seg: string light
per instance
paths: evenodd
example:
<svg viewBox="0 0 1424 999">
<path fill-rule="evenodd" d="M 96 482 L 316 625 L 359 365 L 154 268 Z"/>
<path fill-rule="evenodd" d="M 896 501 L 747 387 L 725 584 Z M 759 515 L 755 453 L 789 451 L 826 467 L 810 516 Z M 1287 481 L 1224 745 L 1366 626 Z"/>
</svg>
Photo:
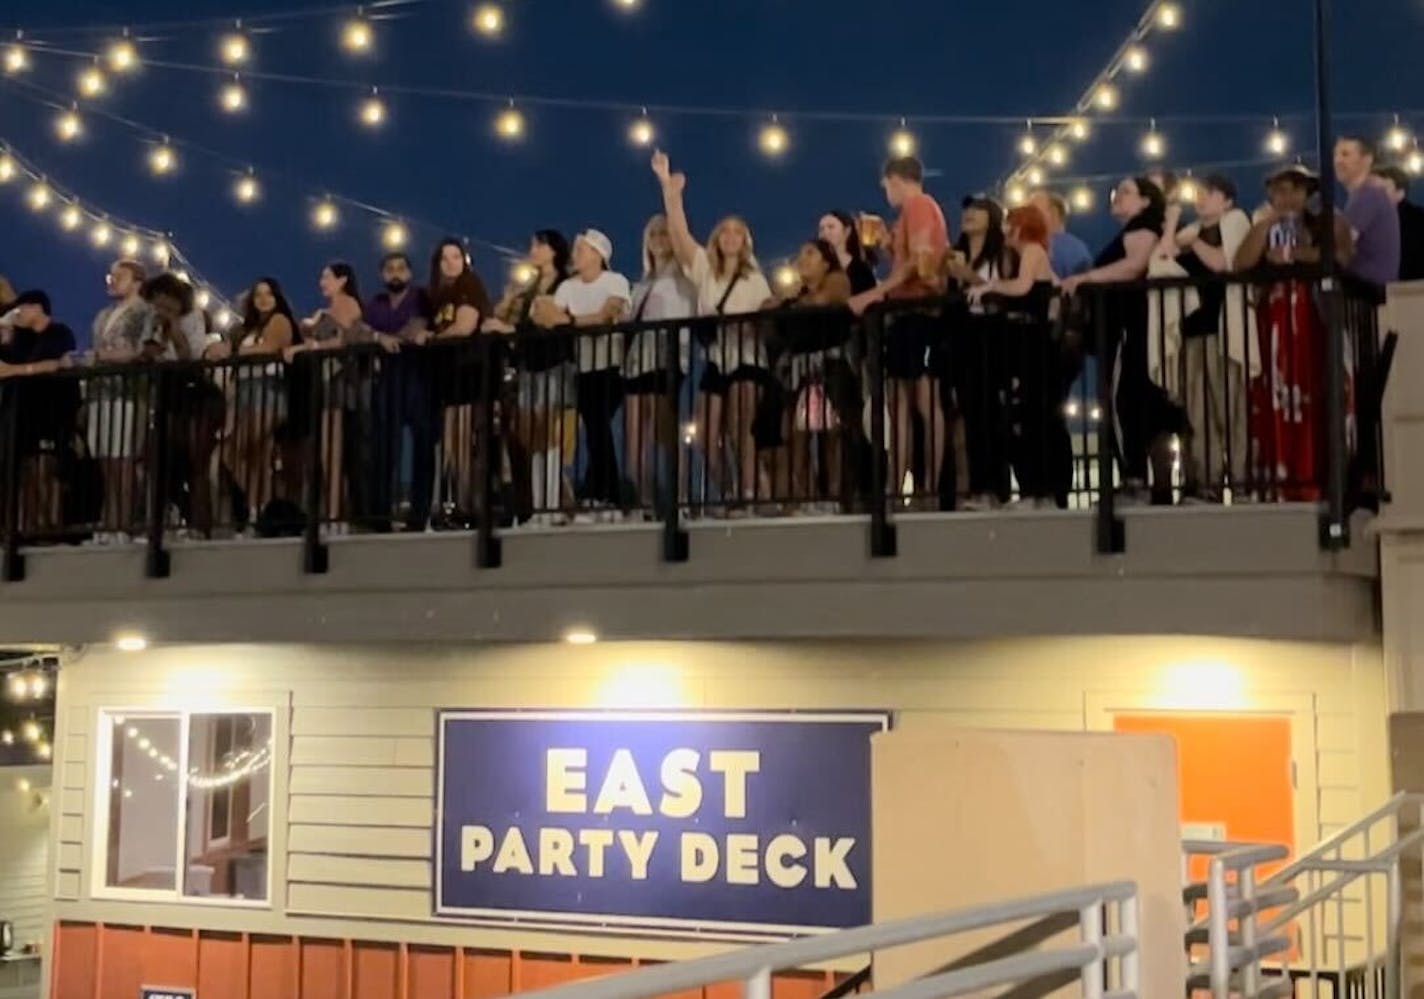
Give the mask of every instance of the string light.
<svg viewBox="0 0 1424 999">
<path fill-rule="evenodd" d="M 135 234 L 129 234 L 122 239 L 121 246 L 122 254 L 127 258 L 135 258 L 139 255 L 141 248 L 141 241 Z"/>
<path fill-rule="evenodd" d="M 1087 121 L 1082 119 L 1075 119 L 1068 125 L 1068 133 L 1071 138 L 1078 142 L 1082 142 L 1087 140 L 1092 132 Z"/>
<path fill-rule="evenodd" d="M 1288 153 L 1290 146 L 1290 138 L 1280 127 L 1278 119 L 1273 119 L 1272 129 L 1266 137 L 1265 147 L 1269 154 L 1277 157 L 1284 156 Z"/>
<path fill-rule="evenodd" d="M 27 696 L 28 690 L 28 686 L 24 674 L 17 672 L 10 674 L 8 680 L 8 691 L 11 698 L 15 700 L 22 700 Z"/>
<path fill-rule="evenodd" d="M 27 49 L 21 44 L 17 42 L 6 47 L 4 58 L 4 70 L 7 75 L 16 75 L 29 69 L 30 62 Z"/>
<path fill-rule="evenodd" d="M 800 283 L 800 277 L 798 271 L 791 264 L 782 264 L 775 269 L 773 277 L 775 283 L 782 291 L 787 292 L 795 289 Z"/>
<path fill-rule="evenodd" d="M 7 183 L 13 179 L 18 171 L 13 157 L 6 153 L 0 156 L 0 183 Z"/>
<path fill-rule="evenodd" d="M 148 162 L 151 172 L 157 176 L 163 176 L 172 172 L 177 167 L 177 156 L 173 148 L 166 141 L 153 147 L 150 151 L 148 158 Z"/>
<path fill-rule="evenodd" d="M 390 220 L 383 226 L 381 234 L 381 241 L 384 248 L 391 251 L 399 250 L 405 247 L 409 240 L 409 234 L 407 229 L 400 221 Z"/>
<path fill-rule="evenodd" d="M 525 126 L 524 116 L 510 101 L 510 106 L 501 111 L 495 121 L 495 131 L 499 137 L 508 141 L 518 140 L 524 134 Z"/>
<path fill-rule="evenodd" d="M 630 124 L 628 132 L 629 141 L 636 147 L 650 147 L 655 140 L 656 132 L 654 127 L 645 110 L 642 115 Z"/>
<path fill-rule="evenodd" d="M 61 212 L 60 219 L 61 227 L 66 231 L 73 231 L 77 229 L 82 225 L 83 219 L 83 213 L 77 205 L 70 204 Z"/>
<path fill-rule="evenodd" d="M 789 137 L 785 129 L 779 122 L 775 115 L 772 120 L 760 129 L 758 139 L 759 148 L 766 156 L 778 157 L 785 153 L 789 147 Z"/>
<path fill-rule="evenodd" d="M 214 316 L 214 321 L 217 327 L 221 329 L 227 328 L 233 322 L 233 314 L 229 308 L 223 307 L 218 310 Z"/>
<path fill-rule="evenodd" d="M 112 70 L 119 73 L 127 73 L 136 70 L 139 63 L 138 52 L 132 41 L 127 38 L 123 38 L 110 45 L 107 54 L 107 60 Z"/>
<path fill-rule="evenodd" d="M 1193 177 L 1189 176 L 1182 179 L 1178 187 L 1177 196 L 1177 201 L 1182 204 L 1191 205 L 1195 203 L 1199 192 L 1197 183 Z"/>
<path fill-rule="evenodd" d="M 91 243 L 97 248 L 101 249 L 107 247 L 112 240 L 112 229 L 107 223 L 101 220 L 94 225 L 90 234 Z"/>
<path fill-rule="evenodd" d="M 247 94 L 245 89 L 238 79 L 234 77 L 234 80 L 222 88 L 219 95 L 219 103 L 223 110 L 229 113 L 236 113 L 242 111 L 247 105 Z"/>
<path fill-rule="evenodd" d="M 1119 104 L 1119 93 L 1116 87 L 1110 83 L 1103 83 L 1097 90 L 1094 97 L 1094 101 L 1098 108 L 1104 111 L 1114 110 Z"/>
<path fill-rule="evenodd" d="M 1006 199 L 1011 207 L 1016 207 L 1024 203 L 1027 197 L 1027 193 L 1022 185 L 1014 184 L 1008 187 L 1006 191 Z"/>
<path fill-rule="evenodd" d="M 891 136 L 889 142 L 889 148 L 892 155 L 901 158 L 914 156 L 918 148 L 918 140 L 914 133 L 907 128 L 905 120 L 901 119 L 900 126 Z"/>
<path fill-rule="evenodd" d="M 376 128 L 382 125 L 386 119 L 387 114 L 385 104 L 379 96 L 377 91 L 373 89 L 372 93 L 361 104 L 359 108 L 359 118 L 362 124 L 369 128 Z"/>
<path fill-rule="evenodd" d="M 13 731 L 6 729 L 0 732 L 0 744 L 7 746 L 13 746 L 15 738 Z"/>
<path fill-rule="evenodd" d="M 1390 150 L 1397 153 L 1402 152 L 1409 147 L 1412 137 L 1407 129 L 1403 127 L 1396 115 L 1394 125 L 1385 136 L 1384 145 Z"/>
<path fill-rule="evenodd" d="M 184 780 L 190 787 L 200 790 L 215 790 L 231 787 L 265 770 L 271 762 L 272 754 L 271 741 L 256 750 L 243 750 L 224 762 L 222 772 L 215 774 L 202 774 L 195 768 L 186 775 Z"/>
<path fill-rule="evenodd" d="M 1149 159 L 1161 159 L 1165 154 L 1166 148 L 1164 139 L 1156 128 L 1155 119 L 1151 121 L 1149 130 L 1142 140 L 1141 149 L 1143 156 Z"/>
<path fill-rule="evenodd" d="M 52 748 L 48 742 L 40 742 L 35 747 L 35 753 L 38 758 L 45 760 L 51 759 L 52 753 Z"/>
<path fill-rule="evenodd" d="M 1070 198 L 1070 204 L 1075 211 L 1084 212 L 1089 211 L 1093 207 L 1094 199 L 1092 190 L 1086 186 L 1080 186 L 1073 191 Z"/>
<path fill-rule="evenodd" d="M 55 126 L 56 134 L 62 142 L 73 142 L 82 135 L 83 129 L 82 121 L 77 111 L 72 110 L 62 112 L 56 120 Z"/>
<path fill-rule="evenodd" d="M 1032 167 L 1026 173 L 1025 177 L 1030 185 L 1036 187 L 1044 183 L 1044 173 L 1039 167 Z"/>
<path fill-rule="evenodd" d="M 487 37 L 495 37 L 500 35 L 503 31 L 505 20 L 503 9 L 497 3 L 482 3 L 474 11 L 472 22 L 476 32 Z"/>
<path fill-rule="evenodd" d="M 357 16 L 347 21 L 342 31 L 342 46 L 349 52 L 355 54 L 366 54 L 371 50 L 374 40 L 374 35 L 371 23 L 359 12 Z"/>
<path fill-rule="evenodd" d="M 1069 158 L 1067 149 L 1059 143 L 1055 143 L 1046 148 L 1045 155 L 1050 164 L 1056 167 L 1061 167 L 1067 164 Z"/>
<path fill-rule="evenodd" d="M 616 4 L 626 10 L 631 10 L 637 7 L 640 1 L 641 0 L 615 0 Z"/>
<path fill-rule="evenodd" d="M 1417 175 L 1424 173 L 1424 154 L 1416 147 L 1405 160 L 1405 168 L 1409 173 Z"/>
<path fill-rule="evenodd" d="M 196 306 L 199 310 L 204 311 L 208 308 L 212 301 L 211 294 L 207 289 L 200 289 L 195 293 L 194 302 Z"/>
<path fill-rule="evenodd" d="M 1032 131 L 1032 124 L 1030 121 L 1027 132 L 1020 139 L 1017 146 L 1019 152 L 1026 157 L 1031 157 L 1035 155 L 1039 148 L 1037 140 Z"/>
<path fill-rule="evenodd" d="M 167 267 L 171 259 L 171 249 L 166 242 L 162 240 L 156 241 L 151 249 L 150 254 L 155 263 L 159 264 L 160 266 Z"/>
<path fill-rule="evenodd" d="M 1182 22 L 1182 13 L 1179 5 L 1172 2 L 1162 3 L 1157 12 L 1156 21 L 1159 27 L 1168 30 L 1174 30 L 1180 27 Z"/>
<path fill-rule="evenodd" d="M 323 200 L 314 207 L 312 213 L 312 224 L 319 230 L 327 231 L 334 228 L 339 223 L 339 212 L 335 204 L 329 200 Z"/>
<path fill-rule="evenodd" d="M 1149 59 L 1146 49 L 1141 46 L 1133 46 L 1127 50 L 1124 56 L 1123 64 L 1129 71 L 1139 74 L 1143 73 L 1148 69 Z"/>
<path fill-rule="evenodd" d="M 511 276 L 514 282 L 520 286 L 525 287 L 532 285 L 539 273 L 534 266 L 526 261 L 515 263 L 511 270 Z"/>
<path fill-rule="evenodd" d="M 234 32 L 225 36 L 222 40 L 219 51 L 221 61 L 230 66 L 244 65 L 250 57 L 250 49 L 247 37 L 240 32 Z"/>
<path fill-rule="evenodd" d="M 250 172 L 237 179 L 234 185 L 234 197 L 240 204 L 249 204 L 257 200 L 260 196 L 260 186 L 255 176 Z"/>
<path fill-rule="evenodd" d="M 21 728 L 21 736 L 27 742 L 33 744 L 39 741 L 42 735 L 41 728 L 37 722 L 32 719 L 26 721 Z"/>
<path fill-rule="evenodd" d="M 30 189 L 27 200 L 32 210 L 37 212 L 45 210 L 51 202 L 52 196 L 50 189 L 43 181 L 35 183 Z"/>
<path fill-rule="evenodd" d="M 97 98 L 104 95 L 107 89 L 107 80 L 101 69 L 97 66 L 92 66 L 80 72 L 77 82 L 78 89 L 81 96 L 92 99 Z"/>
</svg>

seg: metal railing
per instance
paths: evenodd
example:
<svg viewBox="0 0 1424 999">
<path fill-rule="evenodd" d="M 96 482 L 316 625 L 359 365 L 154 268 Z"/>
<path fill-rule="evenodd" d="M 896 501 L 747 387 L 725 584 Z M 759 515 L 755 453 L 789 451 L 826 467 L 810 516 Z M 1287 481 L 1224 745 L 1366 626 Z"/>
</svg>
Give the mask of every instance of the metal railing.
<svg viewBox="0 0 1424 999">
<path fill-rule="evenodd" d="M 1193 958 L 1189 989 L 1209 990 L 1214 999 L 1229 996 L 1318 995 L 1323 986 L 1333 995 L 1378 999 L 1400 999 L 1407 984 L 1411 957 L 1424 952 L 1424 794 L 1400 794 L 1357 822 L 1331 835 L 1316 847 L 1267 876 L 1258 869 L 1286 858 L 1285 847 L 1247 844 L 1186 843 L 1186 855 L 1210 857 L 1208 880 L 1187 885 L 1184 894 L 1191 916 L 1186 945 Z"/>
<path fill-rule="evenodd" d="M 1099 551 L 1123 551 L 1122 504 L 1137 499 L 1165 503 L 1321 502 L 1344 475 L 1351 507 L 1376 505 L 1384 493 L 1378 399 L 1383 386 L 1375 303 L 1365 295 L 1342 290 L 1345 433 L 1328 432 L 1326 407 L 1305 405 L 1325 379 L 1318 288 L 1309 272 L 1291 271 L 1089 286 L 1065 301 L 1046 285 L 1022 299 L 949 297 L 884 304 L 858 319 L 842 308 L 809 308 L 440 340 L 391 353 L 371 344 L 220 361 L 83 367 L 0 383 L 0 502 L 7 580 L 23 579 L 22 546 L 49 543 L 145 543 L 153 576 L 167 573 L 167 545 L 182 538 L 300 536 L 308 571 L 325 571 L 325 539 L 345 532 L 473 530 L 479 566 L 497 566 L 505 531 L 613 521 L 661 524 L 667 560 L 689 557 L 688 521 L 746 516 L 847 515 L 867 518 L 875 557 L 895 554 L 895 520 L 915 513 L 1019 507 L 1097 511 Z"/>
<path fill-rule="evenodd" d="M 746 948 L 710 957 L 676 962 L 524 994 L 535 999 L 651 999 L 725 982 L 742 982 L 745 999 L 771 999 L 773 973 L 1016 924 L 1071 913 L 1078 927 L 1078 941 L 961 963 L 875 994 L 886 999 L 942 999 L 1005 986 L 1025 987 L 1015 995 L 1040 995 L 1060 986 L 1062 974 L 1071 973 L 1085 999 L 1132 999 L 1141 995 L 1138 943 L 1139 901 L 1135 884 L 1115 882 L 986 905 L 943 914 L 909 918 L 782 943 Z"/>
</svg>

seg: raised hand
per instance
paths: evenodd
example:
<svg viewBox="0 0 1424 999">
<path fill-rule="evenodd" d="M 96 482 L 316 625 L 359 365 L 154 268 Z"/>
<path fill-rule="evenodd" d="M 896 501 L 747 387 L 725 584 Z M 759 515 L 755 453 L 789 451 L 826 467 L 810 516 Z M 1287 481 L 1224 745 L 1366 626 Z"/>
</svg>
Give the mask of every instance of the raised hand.
<svg viewBox="0 0 1424 999">
<path fill-rule="evenodd" d="M 663 183 L 667 183 L 671 175 L 669 156 L 661 150 L 656 150 L 651 159 L 651 168 L 656 177 Z"/>
</svg>

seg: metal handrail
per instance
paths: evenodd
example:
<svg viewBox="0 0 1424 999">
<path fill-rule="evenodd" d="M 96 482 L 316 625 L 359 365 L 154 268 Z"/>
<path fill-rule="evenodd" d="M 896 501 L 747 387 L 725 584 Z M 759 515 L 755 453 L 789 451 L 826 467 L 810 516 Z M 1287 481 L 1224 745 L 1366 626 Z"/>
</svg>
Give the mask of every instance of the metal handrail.
<svg viewBox="0 0 1424 999">
<path fill-rule="evenodd" d="M 1363 818 L 1331 835 L 1294 861 L 1265 879 L 1263 886 L 1274 885 L 1292 880 L 1315 860 L 1321 859 L 1328 853 L 1339 848 L 1347 841 L 1365 832 L 1386 818 L 1397 815 L 1407 806 L 1424 807 L 1424 793 L 1400 792 Z"/>
<path fill-rule="evenodd" d="M 770 995 L 770 972 L 777 969 L 799 968 L 841 958 L 896 947 L 1066 911 L 1082 912 L 1086 942 L 1081 949 L 1093 948 L 1092 955 L 1123 957 L 1124 988 L 1136 991 L 1137 964 L 1130 954 L 1135 953 L 1137 926 L 1137 888 L 1134 882 L 1119 881 L 1013 900 L 935 915 L 914 917 L 691 960 L 664 964 L 623 974 L 524 993 L 527 999 L 646 999 L 733 980 L 746 981 L 748 999 L 764 999 Z M 1107 902 L 1121 905 L 1122 936 L 1103 938 L 1101 932 L 1102 911 Z M 1004 960 L 1021 962 L 1012 969 L 1014 980 L 1039 973 L 1027 958 L 1046 956 L 1037 953 Z M 964 968 L 934 977 L 961 981 L 976 968 Z M 1092 938 L 1089 913 L 1097 919 L 1097 939 Z M 977 966 L 985 969 L 999 962 Z M 939 991 L 938 996 L 958 993 Z"/>
</svg>

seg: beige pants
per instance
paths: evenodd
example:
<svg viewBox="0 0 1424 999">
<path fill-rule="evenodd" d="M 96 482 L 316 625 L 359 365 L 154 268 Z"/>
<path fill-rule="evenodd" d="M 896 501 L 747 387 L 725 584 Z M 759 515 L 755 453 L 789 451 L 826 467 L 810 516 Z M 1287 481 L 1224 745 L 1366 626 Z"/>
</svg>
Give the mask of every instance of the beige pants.
<svg viewBox="0 0 1424 999">
<path fill-rule="evenodd" d="M 1188 489 L 1220 492 L 1229 482 L 1238 493 L 1246 483 L 1249 413 L 1247 407 L 1247 376 L 1243 364 L 1224 356 L 1221 336 L 1189 337 L 1182 344 L 1182 366 L 1185 374 L 1182 398 L 1192 430 L 1184 448 L 1185 476 Z"/>
</svg>

